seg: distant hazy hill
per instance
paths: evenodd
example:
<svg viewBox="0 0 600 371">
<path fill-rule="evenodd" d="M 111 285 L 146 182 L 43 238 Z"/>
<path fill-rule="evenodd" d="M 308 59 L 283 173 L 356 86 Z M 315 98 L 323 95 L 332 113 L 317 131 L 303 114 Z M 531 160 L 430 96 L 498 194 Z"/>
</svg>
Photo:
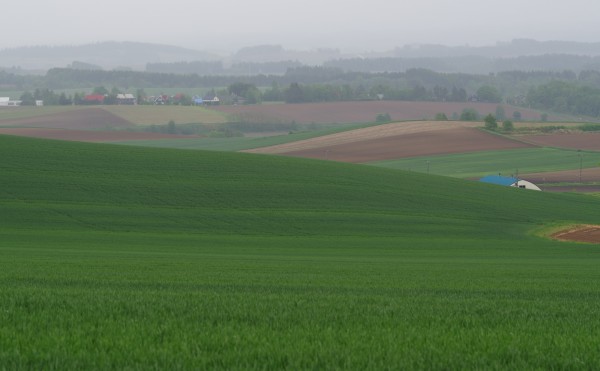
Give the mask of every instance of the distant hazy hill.
<svg viewBox="0 0 600 371">
<path fill-rule="evenodd" d="M 343 57 L 340 51 L 336 49 L 326 49 L 322 48 L 318 49 L 301 51 L 284 49 L 281 45 L 260 45 L 243 48 L 233 55 L 232 60 L 235 63 L 245 62 L 256 63 L 294 61 L 306 64 L 321 64 L 329 60 L 335 59 Z"/>
<path fill-rule="evenodd" d="M 132 42 L 104 42 L 75 46 L 45 46 L 23 47 L 0 50 L 0 67 L 9 67 L 16 66 L 25 69 L 47 69 L 55 67 L 64 67 L 71 64 L 75 61 L 98 66 L 107 69 L 126 67 L 143 70 L 147 63 L 164 63 L 186 61 L 211 60 L 218 60 L 218 56 L 205 52 L 175 46 L 156 44 Z"/>
<path fill-rule="evenodd" d="M 440 72 L 455 72 L 485 74 L 509 70 L 578 71 L 600 68 L 600 43 L 588 43 L 564 41 L 539 41 L 523 39 L 486 46 L 408 45 L 384 52 L 344 53 L 337 49 L 290 50 L 280 45 L 259 45 L 242 48 L 230 56 L 223 57 L 202 51 L 167 45 L 135 42 L 106 42 L 74 46 L 46 46 L 24 47 L 0 50 L 0 69 L 19 74 L 44 74 L 46 70 L 56 67 L 68 67 L 76 69 L 92 69 L 96 68 L 174 73 L 197 73 L 202 75 L 221 74 L 232 74 L 241 75 L 261 73 L 282 74 L 289 68 L 303 64 L 310 65 L 322 65 L 360 72 L 402 72 L 412 68 L 425 68 Z"/>
<path fill-rule="evenodd" d="M 501 42 L 494 45 L 477 47 L 465 46 L 421 45 L 407 45 L 403 47 L 396 48 L 392 55 L 396 57 L 452 57 L 475 56 L 495 58 L 503 58 L 540 55 L 549 54 L 569 54 L 589 56 L 596 56 L 600 55 L 600 43 L 589 43 L 565 41 L 539 41 L 527 39 L 516 39 L 509 42 Z"/>
</svg>

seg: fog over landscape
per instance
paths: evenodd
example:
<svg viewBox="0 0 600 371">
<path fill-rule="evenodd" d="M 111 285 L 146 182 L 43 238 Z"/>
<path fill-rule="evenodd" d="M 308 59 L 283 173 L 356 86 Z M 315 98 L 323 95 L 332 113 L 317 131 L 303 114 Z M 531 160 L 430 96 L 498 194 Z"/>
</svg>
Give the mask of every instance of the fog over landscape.
<svg viewBox="0 0 600 371">
<path fill-rule="evenodd" d="M 509 0 L 502 2 L 467 0 L 456 2 L 437 0 L 392 2 L 385 0 L 375 0 L 367 3 L 336 0 L 323 1 L 283 2 L 274 0 L 209 2 L 182 0 L 172 4 L 158 5 L 139 0 L 128 1 L 106 0 L 96 6 L 73 0 L 61 0 L 47 1 L 36 0 L 27 2 L 13 2 L 9 11 L 3 11 L 0 19 L 5 30 L 14 30 L 0 41 L 0 49 L 28 46 L 51 45 L 73 45 L 106 41 L 129 41 L 159 43 L 224 53 L 234 51 L 245 46 L 263 44 L 280 44 L 292 49 L 335 48 L 350 52 L 386 50 L 409 44 L 434 44 L 482 46 L 519 38 L 529 38 L 542 41 L 563 40 L 586 42 L 598 41 L 597 13 L 600 9 L 600 3 L 593 0 L 576 0 L 568 2 L 527 1 Z"/>
</svg>

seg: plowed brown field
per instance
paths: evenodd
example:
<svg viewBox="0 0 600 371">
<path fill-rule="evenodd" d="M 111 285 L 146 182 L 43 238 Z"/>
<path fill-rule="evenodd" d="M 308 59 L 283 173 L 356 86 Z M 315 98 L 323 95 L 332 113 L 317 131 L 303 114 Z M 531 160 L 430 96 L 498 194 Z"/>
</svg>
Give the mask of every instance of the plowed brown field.
<svg viewBox="0 0 600 371">
<path fill-rule="evenodd" d="M 54 113 L 41 116 L 3 120 L 0 122 L 0 126 L 9 127 L 25 127 L 48 128 L 74 129 L 89 130 L 103 130 L 133 126 L 132 123 L 99 107 L 90 107 L 90 108 Z"/>
<path fill-rule="evenodd" d="M 520 142 L 512 141 L 471 128 L 458 128 L 454 130 L 445 130 L 416 133 L 362 141 L 323 148 L 300 151 L 287 152 L 286 155 L 313 158 L 326 158 L 331 160 L 358 163 L 411 157 L 457 153 L 463 153 L 487 150 L 522 148 L 529 146 Z"/>
<path fill-rule="evenodd" d="M 43 128 L 0 128 L 0 134 L 52 139 L 88 142 L 111 142 L 131 140 L 150 140 L 170 138 L 190 138 L 190 136 L 162 134 L 156 133 L 117 131 L 100 131 L 78 130 Z"/>
<path fill-rule="evenodd" d="M 272 104 L 212 107 L 214 109 L 232 115 L 237 115 L 253 120 L 290 122 L 294 121 L 300 123 L 344 123 L 373 122 L 378 114 L 388 113 L 394 121 L 433 119 L 437 113 L 444 113 L 450 118 L 453 113 L 460 114 L 464 108 L 473 108 L 483 115 L 495 112 L 498 105 L 491 103 L 457 102 L 412 102 L 390 101 L 361 101 L 353 102 L 312 103 L 296 104 Z M 540 113 L 533 110 L 504 105 L 505 112 L 509 116 L 515 111 L 521 112 L 523 120 L 536 120 L 540 118 Z"/>
<path fill-rule="evenodd" d="M 443 154 L 530 147 L 531 145 L 487 133 L 474 128 L 482 124 L 469 122 L 420 122 L 411 122 L 393 123 L 339 133 L 301 141 L 251 150 L 247 152 L 262 153 L 276 153 L 299 157 L 315 158 L 357 163 L 418 156 Z"/>
</svg>

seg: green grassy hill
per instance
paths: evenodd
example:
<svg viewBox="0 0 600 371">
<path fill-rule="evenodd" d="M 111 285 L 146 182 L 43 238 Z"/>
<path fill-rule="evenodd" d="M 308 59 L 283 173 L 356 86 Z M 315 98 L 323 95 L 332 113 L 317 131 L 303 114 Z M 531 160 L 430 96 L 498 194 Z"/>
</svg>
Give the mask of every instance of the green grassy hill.
<svg viewBox="0 0 600 371">
<path fill-rule="evenodd" d="M 406 368 L 592 368 L 599 363 L 600 253 L 596 246 L 550 241 L 531 232 L 544 226 L 571 223 L 600 223 L 599 199 L 587 196 L 546 194 L 453 179 L 365 166 L 249 154 L 171 150 L 0 137 L 0 288 L 0 365 L 9 369 L 124 369 L 340 368 L 363 369 Z"/>
<path fill-rule="evenodd" d="M 579 169 L 580 167 L 587 168 L 597 167 L 600 162 L 600 152 L 590 151 L 581 151 L 544 147 L 540 148 L 515 149 L 498 151 L 487 151 L 436 156 L 428 156 L 373 162 L 369 164 L 381 167 L 395 169 L 407 170 L 425 173 L 428 171 L 433 174 L 463 178 L 473 178 L 493 174 L 511 175 L 517 172 L 522 173 L 551 172 L 555 171 Z"/>
</svg>

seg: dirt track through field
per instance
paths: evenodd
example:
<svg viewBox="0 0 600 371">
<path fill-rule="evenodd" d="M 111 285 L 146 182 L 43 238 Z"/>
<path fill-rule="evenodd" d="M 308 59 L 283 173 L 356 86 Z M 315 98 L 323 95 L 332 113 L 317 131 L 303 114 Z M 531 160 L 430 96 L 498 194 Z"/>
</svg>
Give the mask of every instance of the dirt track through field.
<svg viewBox="0 0 600 371">
<path fill-rule="evenodd" d="M 551 237 L 558 240 L 569 241 L 585 242 L 590 243 L 600 243 L 600 226 L 596 225 L 586 225 L 582 226 L 578 226 L 557 232 L 551 235 Z"/>
</svg>

